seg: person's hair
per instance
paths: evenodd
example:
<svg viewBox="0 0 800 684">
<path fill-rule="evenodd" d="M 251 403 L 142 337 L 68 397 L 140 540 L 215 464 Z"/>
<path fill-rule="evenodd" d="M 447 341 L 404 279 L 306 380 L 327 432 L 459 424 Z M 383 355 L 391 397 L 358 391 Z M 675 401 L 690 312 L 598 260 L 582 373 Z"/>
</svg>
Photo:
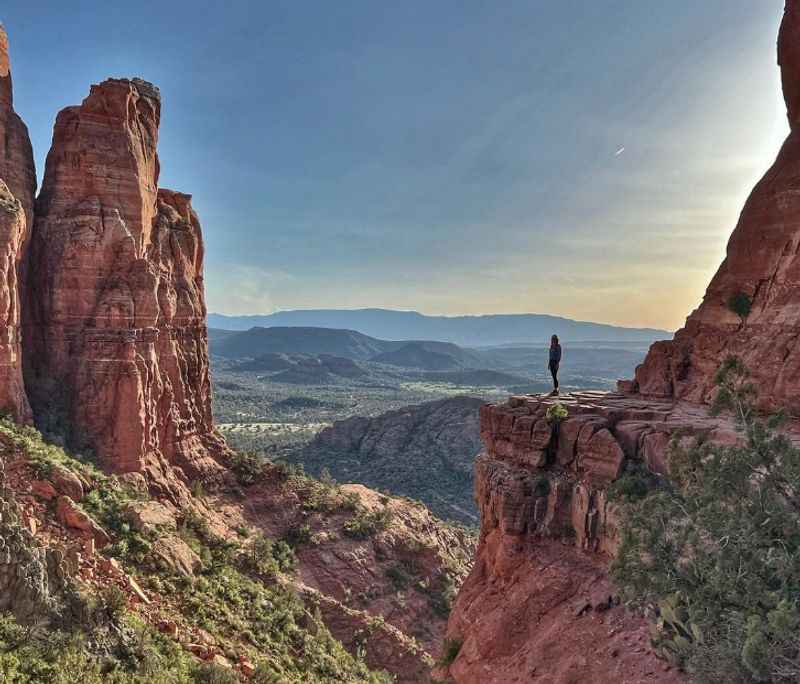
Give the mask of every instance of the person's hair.
<svg viewBox="0 0 800 684">
<path fill-rule="evenodd" d="M 553 344 L 557 344 L 559 343 L 559 339 L 557 335 L 553 334 L 551 338 L 551 345 Z"/>
</svg>

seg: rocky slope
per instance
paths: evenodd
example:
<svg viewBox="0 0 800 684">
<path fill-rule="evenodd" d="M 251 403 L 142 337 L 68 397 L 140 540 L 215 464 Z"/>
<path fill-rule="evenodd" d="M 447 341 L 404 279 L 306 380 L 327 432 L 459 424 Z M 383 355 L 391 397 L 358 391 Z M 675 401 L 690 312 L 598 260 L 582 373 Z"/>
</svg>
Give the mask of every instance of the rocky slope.
<svg viewBox="0 0 800 684">
<path fill-rule="evenodd" d="M 7 477 L 0 493 L 0 537 L 5 543 L 0 554 L 0 643 L 4 611 L 9 611 L 23 625 L 48 619 L 55 630 L 82 628 L 90 639 L 78 654 L 87 672 L 102 662 L 101 670 L 144 674 L 144 654 L 135 655 L 137 641 L 166 658 L 166 664 L 147 681 L 210 681 L 199 677 L 205 667 L 225 683 L 232 672 L 246 681 L 258 670 L 261 681 L 314 682 L 389 682 L 378 671 L 388 670 L 400 682 L 424 682 L 439 651 L 452 596 L 467 573 L 475 542 L 462 531 L 436 520 L 423 506 L 381 495 L 361 486 L 338 486 L 320 483 L 281 466 L 252 464 L 234 466 L 241 486 L 189 497 L 180 507 L 148 496 L 142 482 L 107 475 L 41 440 L 33 430 L 0 420 L 0 459 Z M 0 672 L 7 673 L 4 649 L 0 647 Z M 60 652 L 52 645 L 46 659 Z M 113 599 L 115 615 L 106 614 Z"/>
<path fill-rule="evenodd" d="M 159 161 L 156 149 L 161 105 L 158 89 L 143 80 L 109 80 L 93 87 L 81 106 L 65 108 L 57 117 L 31 240 L 25 333 L 27 385 L 37 424 L 49 433 L 61 435 L 71 447 L 96 453 L 108 467 L 118 472 L 144 472 L 161 491 L 178 497 L 181 481 L 216 478 L 223 472 L 214 458 L 226 450 L 212 425 L 202 272 L 203 246 L 199 222 L 187 195 L 158 188 Z"/>
<path fill-rule="evenodd" d="M 478 523 L 473 497 L 472 474 L 474 458 L 480 450 L 478 413 L 483 400 L 464 396 L 452 398 L 411 406 L 370 418 L 356 417 L 336 422 L 333 426 L 323 429 L 312 442 L 290 460 L 303 464 L 311 474 L 319 475 L 324 467 L 338 480 L 362 482 L 369 486 L 420 500 L 438 516 L 471 524 Z"/>
<path fill-rule="evenodd" d="M 461 529 L 437 521 L 424 506 L 378 493 L 360 485 L 330 485 L 277 468 L 268 468 L 260 480 L 245 490 L 245 506 L 215 503 L 229 528 L 237 528 L 243 524 L 257 528 L 272 538 L 294 540 L 298 562 L 293 582 L 303 596 L 320 608 L 324 622 L 352 653 L 364 649 L 366 661 L 372 668 L 389 670 L 401 682 L 426 682 L 434 659 L 440 650 L 452 599 L 469 569 L 475 541 Z"/>
<path fill-rule="evenodd" d="M 713 378 L 721 358 L 734 353 L 745 362 L 759 388 L 762 406 L 767 409 L 786 407 L 796 414 L 800 409 L 800 348 L 798 344 L 797 303 L 800 298 L 800 201 L 797 192 L 800 167 L 800 5 L 794 0 L 788 0 L 778 42 L 778 56 L 791 131 L 774 164 L 754 189 L 729 240 L 726 257 L 710 284 L 700 306 L 688 318 L 684 327 L 676 333 L 674 340 L 655 344 L 636 374 L 636 389 L 645 395 L 682 398 L 702 402 L 708 401 L 713 393 Z M 740 309 L 741 317 L 731 308 L 732 298 L 737 297 Z"/>
<path fill-rule="evenodd" d="M 8 39 L 4 28 L 0 24 L 0 412 L 9 414 L 22 421 L 29 421 L 31 416 L 22 376 L 20 280 L 24 272 L 23 262 L 33 216 L 33 204 L 36 187 L 36 179 L 31 145 L 26 127 L 13 108 L 12 80 L 8 50 Z"/>
</svg>

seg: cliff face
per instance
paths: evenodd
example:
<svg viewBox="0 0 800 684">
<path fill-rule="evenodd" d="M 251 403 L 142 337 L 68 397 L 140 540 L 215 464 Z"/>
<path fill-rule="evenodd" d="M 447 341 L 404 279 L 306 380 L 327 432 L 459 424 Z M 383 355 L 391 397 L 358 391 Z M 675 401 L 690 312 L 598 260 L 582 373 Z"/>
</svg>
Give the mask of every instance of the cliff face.
<svg viewBox="0 0 800 684">
<path fill-rule="evenodd" d="M 23 272 L 23 259 L 30 228 L 36 183 L 32 151 L 27 129 L 13 109 L 12 83 L 8 50 L 8 40 L 4 28 L 0 24 L 0 412 L 10 414 L 17 420 L 26 422 L 30 420 L 31 414 L 23 383 L 20 331 L 20 278 Z"/>
<path fill-rule="evenodd" d="M 654 656 L 649 647 L 649 632 L 644 621 L 617 604 L 606 566 L 619 545 L 619 514 L 608 493 L 609 485 L 620 476 L 627 461 L 639 462 L 655 472 L 665 474 L 667 448 L 675 432 L 689 438 L 730 444 L 738 438 L 728 420 L 709 417 L 700 406 L 597 392 L 586 392 L 554 398 L 513 397 L 506 403 L 481 408 L 481 435 L 485 448 L 476 461 L 475 495 L 481 514 L 480 536 L 474 567 L 461 589 L 448 624 L 448 638 L 464 642 L 455 661 L 441 675 L 462 684 L 516 681 L 539 675 L 554 681 L 679 681 L 680 677 Z M 566 418 L 555 427 L 546 414 L 556 402 L 568 411 Z"/>
<path fill-rule="evenodd" d="M 800 297 L 800 92 L 800 3 L 788 0 L 778 42 L 778 56 L 791 131 L 772 167 L 754 189 L 729 240 L 726 257 L 710 284 L 699 308 L 688 317 L 684 328 L 677 332 L 673 341 L 656 343 L 636 373 L 637 390 L 646 395 L 682 398 L 700 402 L 708 402 L 713 392 L 713 378 L 721 359 L 730 353 L 739 356 L 747 365 L 760 392 L 763 409 L 786 407 L 796 413 L 800 410 L 800 357 L 798 317 Z M 753 304 L 744 322 L 728 308 L 729 299 L 738 294 L 746 295 Z"/>
<path fill-rule="evenodd" d="M 61 434 L 72 448 L 93 450 L 112 471 L 144 471 L 166 488 L 170 478 L 189 479 L 214 477 L 221 472 L 212 455 L 224 451 L 224 444 L 212 427 L 202 272 L 203 248 L 199 222 L 187 195 L 157 188 L 159 165 L 156 149 L 160 111 L 159 91 L 151 84 L 137 80 L 109 80 L 93 87 L 81 106 L 64 109 L 57 117 L 31 240 L 25 329 L 27 386 L 37 423 L 48 432 Z"/>
</svg>

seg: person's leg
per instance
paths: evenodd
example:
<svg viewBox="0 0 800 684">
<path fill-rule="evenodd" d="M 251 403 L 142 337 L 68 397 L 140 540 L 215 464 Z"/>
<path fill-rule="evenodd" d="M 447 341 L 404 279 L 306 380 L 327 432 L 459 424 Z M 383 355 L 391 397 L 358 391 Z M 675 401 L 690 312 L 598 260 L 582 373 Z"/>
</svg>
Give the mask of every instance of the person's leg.
<svg viewBox="0 0 800 684">
<path fill-rule="evenodd" d="M 557 367 L 554 362 L 550 361 L 548 366 L 553 380 L 554 390 L 558 388 L 557 373 Z"/>
</svg>

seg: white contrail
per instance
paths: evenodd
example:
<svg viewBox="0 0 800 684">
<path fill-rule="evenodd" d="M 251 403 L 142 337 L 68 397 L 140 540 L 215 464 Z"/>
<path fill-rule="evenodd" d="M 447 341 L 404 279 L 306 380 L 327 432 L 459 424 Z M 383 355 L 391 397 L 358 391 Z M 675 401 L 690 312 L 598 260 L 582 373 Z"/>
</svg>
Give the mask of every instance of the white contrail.
<svg viewBox="0 0 800 684">
<path fill-rule="evenodd" d="M 626 146 L 622 146 L 615 152 L 614 156 L 617 157 L 624 153 L 626 148 L 624 147 Z"/>
</svg>

